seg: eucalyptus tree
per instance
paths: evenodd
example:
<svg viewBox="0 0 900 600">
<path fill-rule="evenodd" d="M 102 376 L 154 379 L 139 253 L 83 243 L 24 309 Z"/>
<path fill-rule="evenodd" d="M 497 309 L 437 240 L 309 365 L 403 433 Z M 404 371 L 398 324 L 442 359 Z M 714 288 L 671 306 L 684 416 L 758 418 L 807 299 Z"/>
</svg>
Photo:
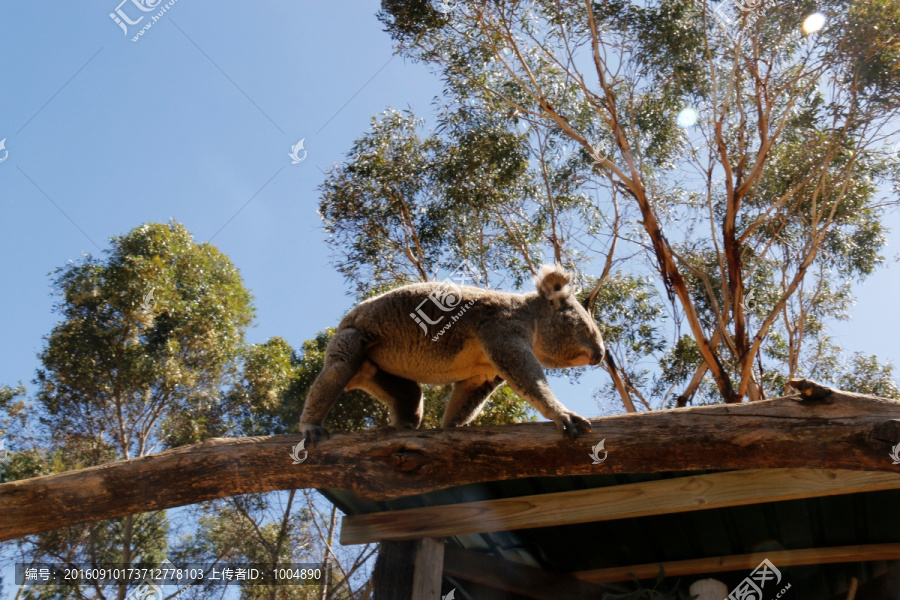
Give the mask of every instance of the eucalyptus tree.
<svg viewBox="0 0 900 600">
<path fill-rule="evenodd" d="M 372 120 L 372 129 L 361 136 L 348 152 L 348 160 L 331 170 L 321 188 L 320 213 L 336 256 L 336 266 L 354 285 L 360 299 L 396 284 L 426 281 L 436 276 L 440 268 L 451 269 L 466 260 L 484 285 L 501 284 L 494 275 L 510 275 L 509 285 L 520 285 L 528 275 L 536 273 L 542 261 L 542 245 L 550 245 L 557 261 L 571 264 L 578 256 L 578 247 L 568 243 L 591 222 L 599 229 L 600 217 L 591 198 L 576 186 L 585 176 L 584 159 L 574 155 L 559 136 L 549 135 L 532 139 L 511 127 L 508 119 L 460 106 L 442 113 L 440 132 L 425 133 L 422 121 L 409 111 L 388 110 Z M 543 157 L 541 174 L 529 170 L 529 159 L 536 153 Z"/>
<path fill-rule="evenodd" d="M 32 428 L 18 432 L 23 450 L 10 461 L 4 476 L 16 479 L 143 456 L 158 450 L 199 440 L 224 430 L 221 392 L 235 373 L 245 331 L 252 318 L 251 297 L 234 265 L 212 245 L 195 243 L 184 226 L 174 222 L 167 224 L 145 224 L 111 240 L 103 258 L 88 256 L 59 268 L 52 275 L 60 320 L 46 338 L 35 382 L 38 388 L 33 408 L 40 417 Z M 47 532 L 19 542 L 24 556 L 71 564 L 159 562 L 165 557 L 170 523 L 164 510 Z M 35 586 L 25 591 L 27 598 L 125 598 L 128 586 Z"/>
<path fill-rule="evenodd" d="M 389 162 L 397 147 L 387 120 L 361 139 L 324 185 L 321 214 L 340 254 L 371 206 L 382 206 L 385 218 L 398 218 L 387 200 L 410 201 L 403 238 L 388 230 L 368 230 L 367 244 L 401 243 L 409 252 L 355 254 L 352 260 L 394 269 L 417 262 L 427 268 L 408 271 L 420 279 L 482 245 L 495 266 L 508 259 L 514 271 L 543 254 L 582 270 L 585 282 L 607 283 L 614 267 L 636 278 L 650 277 L 667 316 L 648 323 L 667 343 L 641 345 L 641 355 L 658 363 L 655 369 L 623 374 L 630 389 L 619 395 L 668 393 L 663 403 L 690 400 L 709 374 L 720 399 L 730 403 L 781 391 L 787 376 L 832 374 L 820 367 L 836 356 L 825 324 L 844 315 L 852 300 L 851 282 L 869 276 L 882 260 L 884 211 L 897 203 L 898 162 L 884 148 L 896 131 L 900 96 L 900 6 L 887 0 L 867 2 L 790 0 L 712 5 L 693 1 L 481 0 L 442 2 L 384 0 L 380 17 L 403 55 L 432 66 L 445 83 L 437 133 L 413 135 L 413 126 L 404 127 L 408 161 Z M 541 140 L 569 150 L 571 170 L 540 149 Z M 403 165 L 395 172 L 364 170 L 371 158 L 380 156 L 383 164 Z M 575 226 L 560 236 L 554 226 L 560 214 Z M 453 171 L 453 162 L 459 155 L 479 168 Z"/>
</svg>

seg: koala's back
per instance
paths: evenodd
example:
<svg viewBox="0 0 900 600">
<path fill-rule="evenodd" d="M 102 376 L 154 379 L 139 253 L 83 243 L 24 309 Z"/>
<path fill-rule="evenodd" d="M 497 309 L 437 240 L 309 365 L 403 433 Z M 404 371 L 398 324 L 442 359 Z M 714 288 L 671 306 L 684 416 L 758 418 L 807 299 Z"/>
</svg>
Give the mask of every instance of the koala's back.
<svg viewBox="0 0 900 600">
<path fill-rule="evenodd" d="M 486 320 L 513 319 L 521 310 L 526 296 L 467 286 L 456 286 L 454 290 L 460 297 L 442 295 L 444 283 L 430 282 L 401 287 L 363 302 L 348 313 L 339 325 L 339 329 L 353 328 L 363 333 L 368 341 L 367 357 L 387 372 L 423 383 L 440 384 L 455 382 L 481 374 L 488 375 L 494 370 L 481 349 L 477 336 L 478 327 Z"/>
</svg>

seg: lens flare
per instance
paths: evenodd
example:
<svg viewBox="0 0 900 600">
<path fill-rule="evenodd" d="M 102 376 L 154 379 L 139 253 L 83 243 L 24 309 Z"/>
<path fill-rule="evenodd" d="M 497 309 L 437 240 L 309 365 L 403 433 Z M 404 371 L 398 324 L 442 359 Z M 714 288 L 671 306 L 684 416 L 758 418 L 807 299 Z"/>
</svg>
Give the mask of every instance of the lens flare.
<svg viewBox="0 0 900 600">
<path fill-rule="evenodd" d="M 688 128 L 696 125 L 699 119 L 699 113 L 694 107 L 687 107 L 679 112 L 676 118 L 677 125 L 683 128 Z"/>
<path fill-rule="evenodd" d="M 806 17 L 802 25 L 803 33 L 810 34 L 818 32 L 824 27 L 826 20 L 825 15 L 819 12 L 815 12 Z"/>
</svg>

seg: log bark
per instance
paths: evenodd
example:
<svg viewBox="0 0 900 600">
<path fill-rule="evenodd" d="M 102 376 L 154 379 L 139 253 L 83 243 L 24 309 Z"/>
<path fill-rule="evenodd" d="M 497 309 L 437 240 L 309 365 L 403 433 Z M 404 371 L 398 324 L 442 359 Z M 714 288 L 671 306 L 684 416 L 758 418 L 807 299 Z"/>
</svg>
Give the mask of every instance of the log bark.
<svg viewBox="0 0 900 600">
<path fill-rule="evenodd" d="M 367 499 L 389 499 L 468 483 L 545 476 L 795 467 L 900 472 L 889 456 L 893 445 L 900 443 L 900 402 L 836 391 L 808 382 L 799 384 L 805 394 L 755 403 L 704 406 L 592 419 L 594 432 L 575 441 L 563 438 L 552 423 L 543 423 L 437 430 L 337 434 L 312 451 L 301 464 L 292 464 L 291 448 L 302 439 L 295 435 L 213 440 L 144 457 L 0 485 L 0 541 L 70 525 L 179 506 L 231 495 L 300 488 L 335 488 L 351 490 Z M 594 465 L 589 455 L 593 446 L 605 438 L 606 460 Z"/>
</svg>

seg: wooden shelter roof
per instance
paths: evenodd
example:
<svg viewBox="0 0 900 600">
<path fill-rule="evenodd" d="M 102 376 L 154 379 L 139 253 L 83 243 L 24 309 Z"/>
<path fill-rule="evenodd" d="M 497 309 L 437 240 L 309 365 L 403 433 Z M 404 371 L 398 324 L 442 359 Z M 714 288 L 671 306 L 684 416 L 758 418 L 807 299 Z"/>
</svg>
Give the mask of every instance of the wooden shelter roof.
<svg viewBox="0 0 900 600">
<path fill-rule="evenodd" d="M 651 588 L 660 564 L 666 566 L 665 590 L 681 578 L 684 591 L 694 580 L 713 577 L 733 589 L 766 557 L 780 570 L 794 600 L 844 598 L 853 576 L 862 586 L 900 568 L 900 477 L 892 474 L 837 471 L 808 471 L 809 478 L 800 470 L 761 469 L 750 472 L 717 472 L 705 471 L 528 478 L 466 485 L 385 501 L 364 500 L 345 490 L 320 490 L 347 515 L 341 541 L 358 542 L 367 535 L 391 539 L 409 539 L 428 527 L 437 527 L 442 515 L 452 514 L 448 531 L 454 529 L 453 520 L 465 533 L 447 536 L 447 544 L 556 574 L 563 574 L 597 583 L 630 581 L 627 572 L 636 572 L 644 585 Z M 649 506 L 651 514 L 619 517 L 616 507 L 597 495 L 598 520 L 583 521 L 577 506 L 567 506 L 567 493 L 592 490 L 607 493 L 633 488 L 636 483 L 643 491 L 658 488 L 659 493 L 631 494 L 623 504 L 636 513 Z M 510 518 L 509 528 L 494 513 L 507 510 L 496 500 L 543 497 L 544 503 L 530 502 L 530 516 Z M 662 502 L 660 498 L 680 499 L 675 485 L 685 489 L 698 488 L 709 503 L 689 497 L 686 508 Z M 721 493 L 735 505 L 717 506 L 715 485 L 746 474 L 743 491 L 734 485 Z M 370 515 L 379 525 L 368 534 L 358 515 Z M 457 509 L 476 502 L 479 510 L 466 515 Z M 401 534 L 403 522 L 410 526 L 411 533 Z M 395 522 L 380 518 L 401 515 Z M 753 488 L 764 492 L 754 499 Z M 432 506 L 430 511 L 408 511 Z"/>
</svg>

